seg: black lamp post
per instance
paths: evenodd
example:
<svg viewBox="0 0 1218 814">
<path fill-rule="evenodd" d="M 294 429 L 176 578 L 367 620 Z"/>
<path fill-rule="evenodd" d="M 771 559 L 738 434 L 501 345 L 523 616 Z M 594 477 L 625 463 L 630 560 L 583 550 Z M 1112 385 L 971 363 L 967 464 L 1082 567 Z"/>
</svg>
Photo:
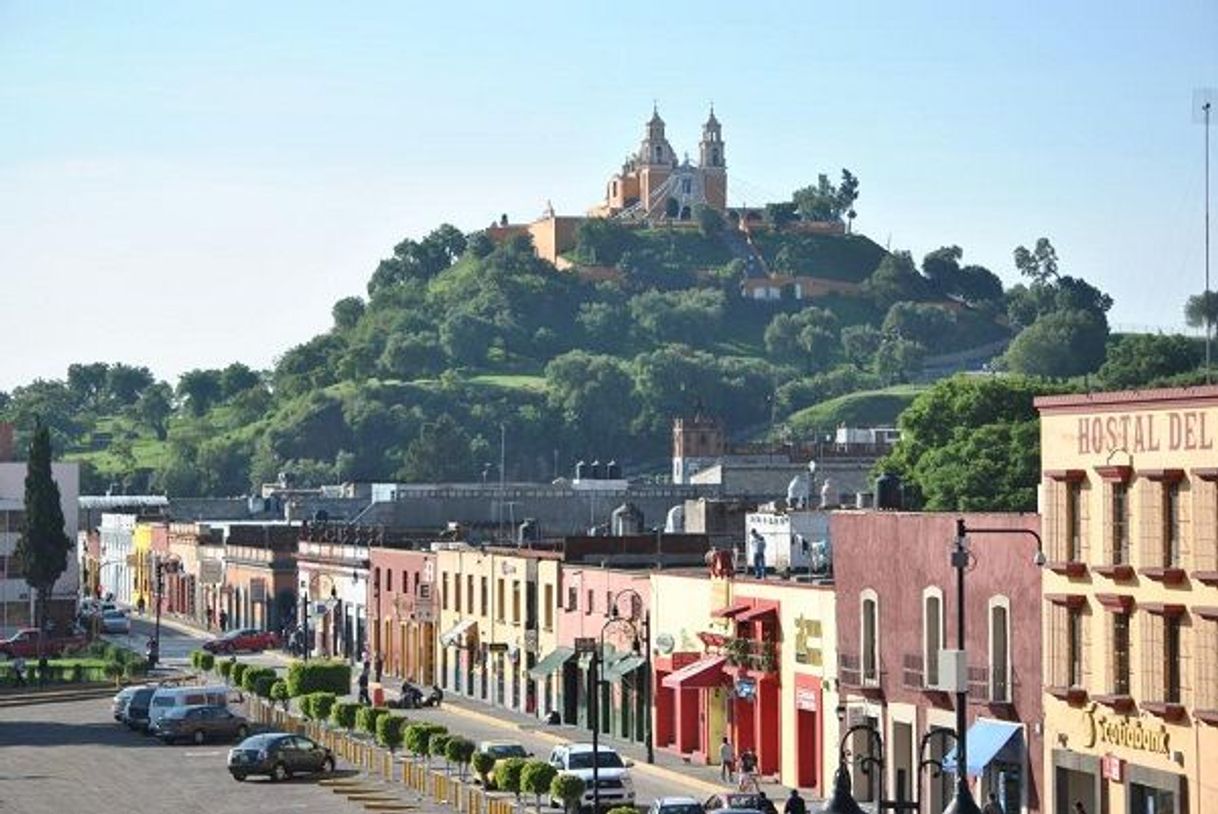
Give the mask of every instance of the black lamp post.
<svg viewBox="0 0 1218 814">
<path fill-rule="evenodd" d="M 921 811 L 922 772 L 928 768 L 931 770 L 931 779 L 938 779 L 942 774 L 944 769 L 942 760 L 926 756 L 926 750 L 931 741 L 937 737 L 944 739 L 943 755 L 947 753 L 946 742 L 956 742 L 956 736 L 953 730 L 947 729 L 934 729 L 925 733 L 920 740 L 918 753 L 920 759 L 917 772 L 918 785 L 916 793 L 917 810 Z"/>
<path fill-rule="evenodd" d="M 849 767 L 855 763 L 869 778 L 874 770 L 879 770 L 880 795 L 880 809 L 891 807 L 884 800 L 884 775 L 883 740 L 879 731 L 872 723 L 859 723 L 847 728 L 841 737 L 839 744 L 839 764 L 835 775 L 832 796 L 822 809 L 823 814 L 865 814 L 852 795 L 852 786 Z M 867 733 L 867 753 L 860 755 L 854 754 L 847 746 L 849 739 L 858 732 Z M 845 707 L 838 707 L 839 718 L 845 719 Z"/>
<path fill-rule="evenodd" d="M 642 604 L 642 596 L 632 588 L 624 588 L 611 597 L 609 605 L 609 618 L 602 626 L 597 647 L 592 654 L 589 673 L 589 714 L 592 731 L 593 761 L 592 772 L 593 813 L 599 814 L 599 778 L 600 678 L 599 670 L 602 659 L 606 632 L 612 626 L 623 625 L 630 631 L 632 638 L 632 649 L 635 655 L 642 655 L 644 659 L 645 680 L 649 682 L 646 669 L 649 665 L 648 648 L 648 623 L 646 615 L 642 622 L 642 643 L 639 628 L 632 619 L 620 616 L 617 606 L 622 596 L 630 595 Z M 645 728 L 647 763 L 654 763 L 654 756 L 651 741 L 650 713 L 647 714 Z M 644 703 L 647 704 L 647 686 L 645 682 L 644 687 Z"/>
</svg>

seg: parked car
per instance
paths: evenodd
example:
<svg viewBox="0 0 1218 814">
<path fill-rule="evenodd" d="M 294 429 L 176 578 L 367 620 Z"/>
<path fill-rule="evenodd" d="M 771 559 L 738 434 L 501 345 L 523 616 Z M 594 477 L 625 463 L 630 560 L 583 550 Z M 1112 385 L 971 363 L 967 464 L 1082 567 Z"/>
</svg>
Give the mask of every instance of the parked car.
<svg viewBox="0 0 1218 814">
<path fill-rule="evenodd" d="M 600 806 L 610 808 L 620 805 L 633 806 L 635 801 L 635 788 L 628 770 L 634 762 L 625 760 L 612 748 L 600 745 L 594 753 L 591 743 L 573 743 L 555 747 L 551 753 L 548 762 L 560 772 L 579 776 L 587 784 L 581 806 L 591 806 L 593 802 L 592 772 L 594 761 L 597 767 L 598 791 Z M 562 801 L 552 798 L 551 804 L 562 808 Z"/>
<path fill-rule="evenodd" d="M 144 732 L 148 731 L 149 724 L 151 700 L 157 689 L 157 686 L 143 686 L 136 689 L 128 701 L 123 713 L 123 721 L 134 730 Z"/>
<path fill-rule="evenodd" d="M 229 751 L 227 762 L 229 771 L 235 780 L 242 781 L 251 775 L 267 776 L 276 781 L 285 780 L 299 773 L 333 772 L 336 761 L 331 750 L 304 736 L 278 732 L 253 735 Z"/>
<path fill-rule="evenodd" d="M 156 724 L 166 713 L 175 708 L 205 705 L 227 707 L 229 692 L 228 686 L 161 686 L 157 688 L 151 700 L 150 707 L 149 726 Z"/>
<path fill-rule="evenodd" d="M 122 721 L 129 701 L 138 689 L 136 686 L 130 686 L 122 689 L 112 698 L 112 713 L 115 721 Z"/>
<path fill-rule="evenodd" d="M 152 733 L 166 743 L 172 743 L 179 740 L 188 740 L 199 745 L 207 740 L 245 740 L 250 732 L 248 719 L 234 713 L 224 706 L 204 705 L 196 706 L 176 707 L 168 710 L 152 727 Z"/>
<path fill-rule="evenodd" d="M 517 742 L 505 741 L 480 741 L 476 751 L 489 754 L 497 760 L 515 757 L 526 758 L 533 754 L 527 751 L 523 745 Z"/>
<path fill-rule="evenodd" d="M 131 625 L 129 617 L 121 611 L 116 609 L 103 612 L 100 618 L 100 631 L 105 634 L 128 634 L 131 630 Z"/>
<path fill-rule="evenodd" d="M 0 640 L 0 656 L 11 658 L 22 657 L 28 659 L 37 658 L 39 631 L 35 628 L 26 628 L 20 630 L 8 639 Z M 66 649 L 84 646 L 87 642 L 86 637 L 73 631 L 67 635 L 59 635 L 48 630 L 43 635 L 42 653 L 49 658 L 59 657 Z"/>
<path fill-rule="evenodd" d="M 705 810 L 702 804 L 692 797 L 682 797 L 675 796 L 656 798 L 649 809 L 648 814 L 705 814 Z"/>
<path fill-rule="evenodd" d="M 271 631 L 264 631 L 252 628 L 245 628 L 230 631 L 219 637 L 207 641 L 202 644 L 203 649 L 213 653 L 228 654 L 243 652 L 260 652 L 277 646 L 277 635 Z"/>
<path fill-rule="evenodd" d="M 743 810 L 756 811 L 760 810 L 760 798 L 758 794 L 751 792 L 735 792 L 725 791 L 711 796 L 705 802 L 703 806 L 706 812 L 716 812 L 716 814 L 724 814 L 731 810 Z"/>
</svg>

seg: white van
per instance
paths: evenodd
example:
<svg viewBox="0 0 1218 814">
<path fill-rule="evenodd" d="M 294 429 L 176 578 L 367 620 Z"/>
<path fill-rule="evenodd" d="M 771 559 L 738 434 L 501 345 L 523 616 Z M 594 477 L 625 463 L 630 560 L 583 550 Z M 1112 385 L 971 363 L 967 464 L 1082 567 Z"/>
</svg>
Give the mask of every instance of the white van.
<svg viewBox="0 0 1218 814">
<path fill-rule="evenodd" d="M 154 727 L 163 715 L 170 709 L 177 707 L 207 705 L 227 707 L 230 691 L 229 687 L 220 685 L 218 686 L 163 686 L 156 689 L 149 703 L 149 727 Z"/>
</svg>

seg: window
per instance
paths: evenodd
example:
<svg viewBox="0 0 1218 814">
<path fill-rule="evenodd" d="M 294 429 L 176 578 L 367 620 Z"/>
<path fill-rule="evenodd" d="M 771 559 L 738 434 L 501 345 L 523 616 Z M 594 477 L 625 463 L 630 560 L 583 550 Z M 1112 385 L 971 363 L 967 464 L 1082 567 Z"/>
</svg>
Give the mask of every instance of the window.
<svg viewBox="0 0 1218 814">
<path fill-rule="evenodd" d="M 381 570 L 378 566 L 374 571 L 374 577 L 373 584 L 374 590 L 379 590 L 381 586 Z"/>
<path fill-rule="evenodd" d="M 1197 664 L 1196 693 L 1195 705 L 1198 710 L 1218 711 L 1218 618 L 1197 618 L 1194 635 Z"/>
<path fill-rule="evenodd" d="M 606 616 L 612 615 L 614 611 L 613 602 L 614 594 L 612 590 L 606 590 L 605 601 Z"/>
<path fill-rule="evenodd" d="M 1045 508 L 1046 556 L 1051 563 L 1081 563 L 1087 560 L 1086 530 L 1088 525 L 1087 510 L 1088 503 L 1083 492 L 1086 481 L 1080 472 L 1072 471 L 1045 473 L 1049 479 L 1045 488 L 1046 504 Z"/>
<path fill-rule="evenodd" d="M 468 575 L 466 582 L 466 593 L 467 613 L 473 616 L 474 612 L 475 603 L 474 588 L 474 575 Z"/>
<path fill-rule="evenodd" d="M 480 578 L 480 615 L 484 616 L 484 617 L 488 615 L 488 609 L 489 605 L 488 600 L 488 579 L 485 575 Z"/>
<path fill-rule="evenodd" d="M 1139 615 L 1139 623 L 1142 633 L 1142 668 L 1140 672 L 1143 701 L 1164 704 L 1181 704 L 1184 691 L 1184 653 L 1181 647 L 1181 619 L 1179 614 L 1183 610 L 1177 606 L 1168 606 L 1147 604 L 1142 606 L 1147 612 Z"/>
<path fill-rule="evenodd" d="M 505 609 L 506 601 L 505 581 L 504 578 L 498 578 L 496 586 L 497 590 L 496 603 L 496 617 L 498 621 L 502 622 L 506 620 L 506 613 Z"/>
<path fill-rule="evenodd" d="M 545 584 L 543 593 L 544 603 L 543 628 L 548 631 L 553 630 L 554 602 L 554 586 L 550 584 Z"/>
<path fill-rule="evenodd" d="M 1082 534 L 1082 496 L 1080 483 L 1076 481 L 1068 481 L 1066 485 L 1067 513 L 1066 560 L 1073 562 L 1081 560 Z"/>
<path fill-rule="evenodd" d="M 862 672 L 862 680 L 864 684 L 878 684 L 879 677 L 878 622 L 878 599 L 873 591 L 868 590 L 863 593 L 861 608 L 861 636 L 862 652 L 861 656 Z"/>
<path fill-rule="evenodd" d="M 591 588 L 587 590 L 586 599 L 585 614 L 592 615 L 594 608 L 594 592 Z"/>
<path fill-rule="evenodd" d="M 1181 631 L 1179 616 L 1164 617 L 1164 664 L 1163 668 L 1165 680 L 1164 685 L 1164 701 L 1168 703 L 1181 703 L 1180 637 Z"/>
<path fill-rule="evenodd" d="M 1130 695 L 1130 616 L 1128 612 L 1112 614 L 1112 671 L 1111 692 L 1115 695 Z"/>
<path fill-rule="evenodd" d="M 566 611 L 574 611 L 578 609 L 578 588 L 573 586 L 568 587 Z"/>
<path fill-rule="evenodd" d="M 1080 608 L 1067 608 L 1067 639 L 1066 662 L 1068 670 L 1067 680 L 1070 687 L 1080 687 L 1084 686 L 1083 665 L 1084 638 L 1083 627 L 1083 617 Z"/>
<path fill-rule="evenodd" d="M 1009 600 L 1005 597 L 992 597 L 989 603 L 989 697 L 992 702 L 1007 702 L 1011 701 L 1010 686 L 1010 629 Z"/>
<path fill-rule="evenodd" d="M 519 624 L 521 619 L 521 586 L 519 580 L 513 580 L 512 595 L 512 624 Z"/>
<path fill-rule="evenodd" d="M 393 573 L 392 569 L 386 569 L 386 592 L 393 592 Z"/>
<path fill-rule="evenodd" d="M 944 627 L 942 590 L 936 587 L 930 587 L 923 591 L 923 656 L 925 681 L 923 686 L 936 688 L 939 684 L 939 652 L 943 649 Z"/>
<path fill-rule="evenodd" d="M 1087 689 L 1087 654 L 1089 645 L 1085 611 L 1085 599 L 1080 596 L 1049 596 L 1048 614 L 1049 658 L 1045 667 L 1046 685 L 1056 690 Z"/>
<path fill-rule="evenodd" d="M 1126 565 L 1130 564 L 1128 510 L 1128 485 L 1124 482 L 1112 483 L 1111 490 L 1111 532 L 1112 538 L 1111 565 Z"/>
<path fill-rule="evenodd" d="M 462 608 L 462 584 L 460 574 L 454 574 L 454 609 L 459 613 Z"/>
<path fill-rule="evenodd" d="M 1173 481 L 1166 484 L 1164 489 L 1163 518 L 1163 567 L 1172 568 L 1180 567 L 1181 540 L 1180 519 L 1180 481 Z"/>
<path fill-rule="evenodd" d="M 441 603 L 442 609 L 447 610 L 449 609 L 449 576 L 448 572 L 442 572 L 442 580 Z"/>
</svg>

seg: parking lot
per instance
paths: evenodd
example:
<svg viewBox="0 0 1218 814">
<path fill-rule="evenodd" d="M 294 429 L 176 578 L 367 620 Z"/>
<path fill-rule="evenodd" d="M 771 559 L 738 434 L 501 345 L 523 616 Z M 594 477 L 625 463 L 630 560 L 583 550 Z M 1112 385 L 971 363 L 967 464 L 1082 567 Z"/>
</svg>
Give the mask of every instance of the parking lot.
<svg viewBox="0 0 1218 814">
<path fill-rule="evenodd" d="M 208 744 L 201 746 L 164 746 L 154 739 L 133 732 L 112 720 L 109 698 L 57 704 L 34 705 L 0 709 L 0 811 L 4 814 L 47 814 L 109 812 L 128 814 L 158 814 L 169 811 L 182 814 L 240 814 L 316 810 L 363 813 L 364 809 L 306 777 L 276 784 L 254 778 L 238 784 L 228 775 L 225 762 L 229 744 Z"/>
</svg>

